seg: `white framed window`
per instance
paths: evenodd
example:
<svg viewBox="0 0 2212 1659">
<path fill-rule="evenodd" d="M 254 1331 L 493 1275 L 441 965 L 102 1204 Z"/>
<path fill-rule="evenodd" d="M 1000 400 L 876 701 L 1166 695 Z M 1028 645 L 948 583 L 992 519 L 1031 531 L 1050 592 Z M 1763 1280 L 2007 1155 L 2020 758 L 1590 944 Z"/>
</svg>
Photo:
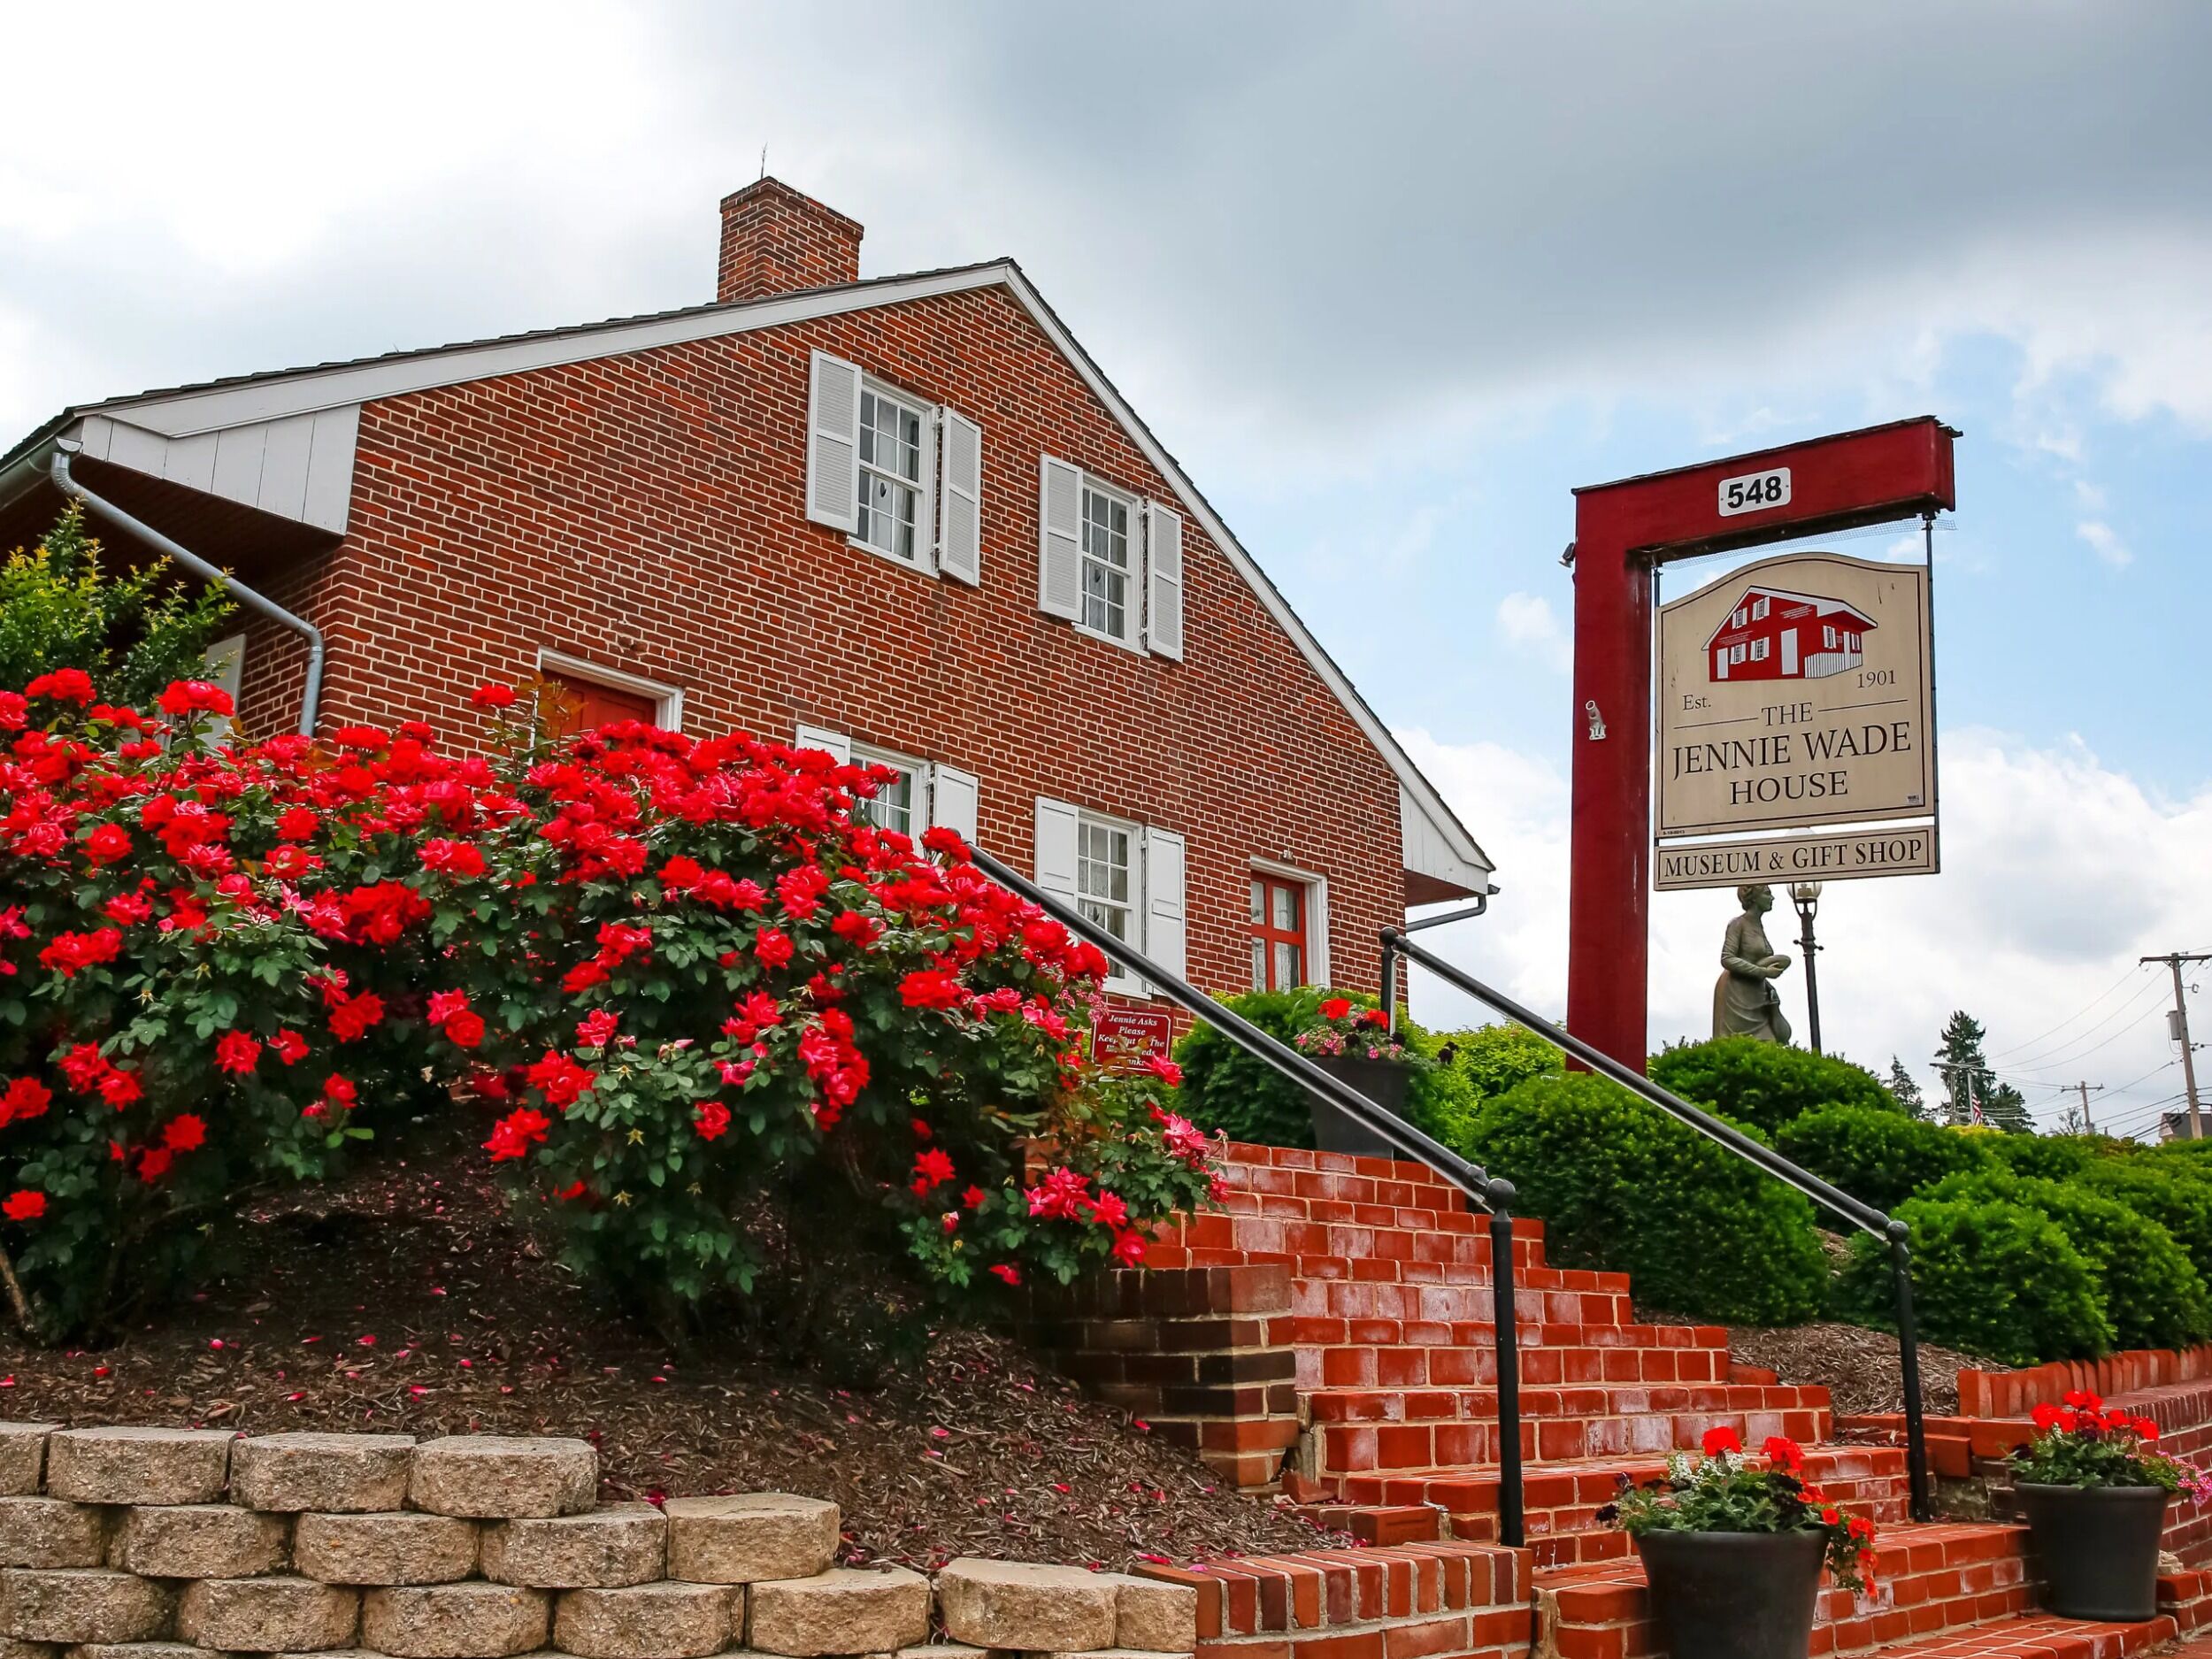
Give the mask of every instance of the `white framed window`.
<svg viewBox="0 0 2212 1659">
<path fill-rule="evenodd" d="M 1081 500 L 1081 611 L 1077 622 L 1086 630 L 1123 644 L 1134 644 L 1141 618 L 1141 546 L 1137 503 L 1131 497 L 1087 476 L 1083 480 Z"/>
<path fill-rule="evenodd" d="M 912 568 L 974 585 L 979 583 L 982 515 L 983 433 L 976 423 L 956 411 L 869 376 L 856 365 L 817 349 L 810 357 L 805 504 L 809 519 L 846 534 L 851 545 L 869 549 Z"/>
<path fill-rule="evenodd" d="M 824 749 L 842 763 L 887 766 L 901 775 L 872 797 L 857 802 L 853 816 L 860 821 L 898 831 L 918 840 L 927 827 L 949 827 L 972 844 L 978 839 L 979 786 L 976 774 L 944 762 L 935 762 L 857 741 L 843 732 L 803 723 L 795 729 L 797 746 Z"/>
<path fill-rule="evenodd" d="M 1825 649 L 1833 650 L 1839 648 L 1839 633 L 1836 627 L 1830 626 L 1824 626 L 1824 642 Z"/>
<path fill-rule="evenodd" d="M 1763 637 L 1750 641 L 1749 658 L 1753 661 L 1763 661 L 1769 657 L 1770 641 Z"/>
<path fill-rule="evenodd" d="M 1755 600 L 1750 608 L 1750 619 L 1755 621 L 1765 618 L 1770 614 L 1770 598 L 1763 595 Z"/>
<path fill-rule="evenodd" d="M 931 769 L 929 762 L 854 742 L 849 753 L 853 764 L 887 768 L 898 774 L 893 781 L 879 786 L 876 795 L 856 804 L 854 818 L 916 838 L 933 822 L 930 810 Z"/>
<path fill-rule="evenodd" d="M 1740 664 L 1747 660 L 1747 645 L 1741 641 L 1728 647 L 1728 660 L 1731 664 Z"/>
<path fill-rule="evenodd" d="M 1185 910 L 1186 845 L 1180 833 L 1041 796 L 1037 800 L 1034 869 L 1038 884 L 1110 934 L 1179 977 L 1186 972 L 1187 927 Z M 1106 988 L 1125 995 L 1146 995 L 1143 980 L 1117 958 Z"/>
<path fill-rule="evenodd" d="M 933 475 L 933 413 L 926 405 L 864 377 L 860 394 L 854 541 L 910 565 L 926 565 L 931 547 L 930 482 Z"/>
<path fill-rule="evenodd" d="M 1141 931 L 1137 922 L 1139 833 L 1137 826 L 1087 812 L 1078 812 L 1076 895 L 1079 911 L 1116 937 L 1141 948 Z"/>
<path fill-rule="evenodd" d="M 1173 509 L 1114 485 L 1069 462 L 1047 456 L 1041 458 L 1039 607 L 1072 622 L 1079 631 L 1137 651 L 1180 661 L 1184 654 L 1184 594 L 1183 517 Z"/>
<path fill-rule="evenodd" d="M 1732 627 L 1740 628 L 1747 626 L 1749 617 L 1747 609 L 1740 607 L 1732 614 L 1731 624 Z"/>
</svg>

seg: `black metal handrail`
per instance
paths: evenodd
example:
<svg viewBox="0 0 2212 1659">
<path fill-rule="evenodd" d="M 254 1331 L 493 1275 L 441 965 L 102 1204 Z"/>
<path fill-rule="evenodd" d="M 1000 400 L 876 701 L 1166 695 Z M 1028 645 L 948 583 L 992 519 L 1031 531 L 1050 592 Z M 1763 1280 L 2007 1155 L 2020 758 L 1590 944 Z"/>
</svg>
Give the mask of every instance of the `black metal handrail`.
<svg viewBox="0 0 2212 1659">
<path fill-rule="evenodd" d="M 1279 1074 L 1325 1100 L 1412 1160 L 1429 1166 L 1487 1213 L 1492 1251 L 1494 1327 L 1497 1369 L 1500 1538 L 1516 1548 L 1525 1543 L 1511 1206 L 1515 1193 L 1511 1181 L 1491 1175 L 1139 951 L 1070 904 L 972 845 L 970 851 L 976 867 L 1131 971 Z"/>
<path fill-rule="evenodd" d="M 1912 1300 L 1909 1224 L 1849 1195 L 1703 1109 L 1653 1083 L 1645 1076 L 1411 941 L 1405 928 L 1386 927 L 1382 933 L 1385 1004 L 1395 1006 L 1397 957 L 1417 964 L 1540 1036 L 1593 1071 L 1620 1086 L 1888 1245 L 1897 1312 L 1912 1517 L 1919 1522 L 1932 1518 L 1932 1498 L 1926 1451 L 1918 1346 Z"/>
</svg>

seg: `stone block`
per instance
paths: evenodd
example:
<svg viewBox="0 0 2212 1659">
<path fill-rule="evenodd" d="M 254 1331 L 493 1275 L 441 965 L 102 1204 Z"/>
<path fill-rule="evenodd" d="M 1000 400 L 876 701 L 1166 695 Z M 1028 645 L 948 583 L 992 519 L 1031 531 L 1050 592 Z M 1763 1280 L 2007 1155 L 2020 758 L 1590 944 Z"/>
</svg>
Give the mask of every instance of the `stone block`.
<svg viewBox="0 0 2212 1659">
<path fill-rule="evenodd" d="M 667 1573 L 672 1578 L 705 1583 L 734 1584 L 811 1578 L 826 1571 L 833 1561 L 839 1543 L 840 1511 L 833 1502 L 782 1494 L 749 1494 L 671 1499 L 664 1507 L 669 1527 Z"/>
<path fill-rule="evenodd" d="M 270 1653 L 284 1651 L 315 1652 L 349 1646 L 356 1639 L 360 1601 L 357 1592 L 291 1575 L 235 1579 L 199 1580 L 187 1585 L 178 1608 L 177 1630 L 180 1638 L 204 1647 L 235 1652 Z"/>
<path fill-rule="evenodd" d="M 23 1641 L 63 1643 L 133 1642 L 166 1636 L 176 1602 L 167 1588 L 130 1573 L 97 1569 L 11 1570 L 0 1573 L 0 1633 Z"/>
<path fill-rule="evenodd" d="M 65 1659 L 211 1659 L 211 1651 L 188 1643 L 165 1640 L 135 1642 L 78 1644 L 63 1650 Z M 19 1659 L 19 1656 L 0 1653 L 0 1659 Z"/>
<path fill-rule="evenodd" d="M 63 1426 L 58 1423 L 27 1422 L 0 1422 L 0 1495 L 35 1495 L 42 1490 L 48 1437 Z"/>
<path fill-rule="evenodd" d="M 105 1563 L 106 1517 L 99 1509 L 59 1499 L 0 1497 L 0 1567 L 47 1568 L 96 1567 Z"/>
<path fill-rule="evenodd" d="M 373 1512 L 398 1510 L 406 1503 L 414 1437 L 397 1434 L 359 1434 L 302 1432 L 258 1436 L 238 1442 L 232 1455 L 233 1498 L 246 1508 L 275 1512 Z"/>
<path fill-rule="evenodd" d="M 1102 1575 L 1115 1586 L 1117 1614 L 1115 1643 L 1119 1648 L 1163 1653 L 1189 1653 L 1197 1647 L 1198 1592 L 1194 1586 L 1151 1580 L 1124 1575 Z"/>
<path fill-rule="evenodd" d="M 1117 1639 L 1117 1586 L 1111 1578 L 1075 1568 L 962 1558 L 949 1563 L 937 1577 L 938 1604 L 947 1634 L 954 1640 L 990 1647 L 1079 1651 L 1111 1647 Z"/>
<path fill-rule="evenodd" d="M 373 1586 L 440 1584 L 468 1578 L 477 1568 L 479 1530 L 475 1523 L 441 1515 L 396 1511 L 380 1513 L 303 1514 L 296 1524 L 292 1559 L 300 1575 L 325 1582 Z"/>
<path fill-rule="evenodd" d="M 63 1430 L 48 1436 L 46 1486 L 49 1496 L 105 1504 L 186 1505 L 214 1502 L 224 1494 L 234 1436 L 224 1431 L 125 1426 Z"/>
<path fill-rule="evenodd" d="M 478 1435 L 444 1437 L 418 1445 L 412 1455 L 410 1498 L 413 1507 L 435 1513 L 480 1519 L 534 1518 L 574 1514 L 591 1509 L 597 1490 L 597 1454 L 588 1442 L 579 1440 Z"/>
<path fill-rule="evenodd" d="M 1025 1655 L 1024 1659 L 1195 1659 L 1190 1649 L 1176 1653 L 1148 1648 L 1116 1647 L 1080 1650 L 1077 1652 L 1037 1652 Z"/>
<path fill-rule="evenodd" d="M 364 1602 L 363 1642 L 369 1649 L 401 1659 L 503 1659 L 542 1647 L 549 1624 L 549 1598 L 534 1588 L 472 1581 L 443 1586 L 382 1588 L 368 1591 Z"/>
<path fill-rule="evenodd" d="M 66 1648 L 53 1643 L 25 1641 L 0 1635 L 0 1659 L 55 1659 L 62 1654 L 86 1651 L 82 1646 Z M 146 1644 L 150 1646 L 165 1646 L 168 1644 Z"/>
<path fill-rule="evenodd" d="M 991 1659 L 986 1650 L 960 1643 L 944 1642 L 900 1648 L 892 1659 Z"/>
<path fill-rule="evenodd" d="M 111 1551 L 112 1565 L 146 1577 L 164 1578 L 243 1578 L 281 1571 L 286 1563 L 288 1525 L 282 1517 L 221 1504 L 179 1506 L 137 1506 L 124 1511 Z"/>
<path fill-rule="evenodd" d="M 480 1569 L 485 1578 L 501 1583 L 557 1589 L 626 1586 L 663 1578 L 668 1568 L 668 1519 L 650 1503 L 636 1502 L 614 1504 L 574 1516 L 506 1521 L 485 1527 L 481 1541 Z"/>
<path fill-rule="evenodd" d="M 587 1659 L 702 1659 L 722 1651 L 742 1624 L 744 1591 L 739 1586 L 664 1581 L 627 1587 L 573 1589 L 559 1596 L 553 1624 L 553 1644 L 563 1652 Z"/>
<path fill-rule="evenodd" d="M 746 1641 L 756 1652 L 813 1659 L 819 1655 L 887 1652 L 925 1641 L 929 1634 L 930 1591 L 928 1579 L 904 1568 L 882 1571 L 836 1569 L 805 1578 L 763 1582 L 750 1587 Z"/>
</svg>

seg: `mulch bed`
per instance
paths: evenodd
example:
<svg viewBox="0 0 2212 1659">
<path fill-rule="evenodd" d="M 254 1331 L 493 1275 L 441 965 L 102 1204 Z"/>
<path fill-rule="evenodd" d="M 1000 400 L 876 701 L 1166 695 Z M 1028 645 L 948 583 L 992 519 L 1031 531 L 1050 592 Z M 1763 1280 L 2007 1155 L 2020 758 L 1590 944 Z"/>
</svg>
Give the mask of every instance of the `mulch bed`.
<svg viewBox="0 0 2212 1659">
<path fill-rule="evenodd" d="M 1784 1383 L 1826 1386 L 1838 1415 L 1901 1413 L 1903 1398 L 1897 1339 L 1893 1334 L 1841 1323 L 1816 1322 L 1793 1327 L 1729 1326 L 1731 1351 L 1736 1362 L 1775 1371 Z M 1930 1415 L 1955 1415 L 1958 1401 L 1957 1372 L 1969 1368 L 2001 1372 L 2010 1367 L 1922 1341 L 1919 1348 L 1924 1409 Z M 1635 1317 L 1652 1323 L 1709 1323 L 1639 1306 Z"/>
<path fill-rule="evenodd" d="M 236 1265 L 198 1295 L 103 1351 L 42 1351 L 0 1339 L 0 1415 L 20 1419 L 217 1426 L 254 1432 L 301 1430 L 583 1435 L 599 1447 L 605 1499 L 775 1489 L 834 1500 L 843 1509 L 847 1561 L 886 1559 L 928 1568 L 962 1554 L 1125 1568 L 1138 1560 L 1293 1550 L 1340 1543 L 1271 1502 L 1225 1491 L 1214 1473 L 1122 1412 L 1085 1400 L 1002 1333 L 947 1322 L 929 1331 L 926 1348 L 865 1391 L 764 1362 L 733 1336 L 678 1356 L 650 1333 L 607 1311 L 505 1213 L 480 1166 L 458 1156 L 388 1160 L 346 1185 L 226 1224 Z"/>
</svg>

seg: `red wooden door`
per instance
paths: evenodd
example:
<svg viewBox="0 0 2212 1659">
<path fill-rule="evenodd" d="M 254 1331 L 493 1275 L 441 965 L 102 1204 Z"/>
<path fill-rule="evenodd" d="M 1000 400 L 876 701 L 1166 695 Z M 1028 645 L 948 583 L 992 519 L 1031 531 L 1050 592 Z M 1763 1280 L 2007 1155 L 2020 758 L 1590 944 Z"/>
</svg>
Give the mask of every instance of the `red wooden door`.
<svg viewBox="0 0 2212 1659">
<path fill-rule="evenodd" d="M 657 700 L 643 694 L 602 686 L 582 679 L 548 672 L 542 675 L 541 710 L 549 730 L 557 737 L 590 731 L 616 721 L 630 718 L 654 724 L 658 712 Z"/>
</svg>

